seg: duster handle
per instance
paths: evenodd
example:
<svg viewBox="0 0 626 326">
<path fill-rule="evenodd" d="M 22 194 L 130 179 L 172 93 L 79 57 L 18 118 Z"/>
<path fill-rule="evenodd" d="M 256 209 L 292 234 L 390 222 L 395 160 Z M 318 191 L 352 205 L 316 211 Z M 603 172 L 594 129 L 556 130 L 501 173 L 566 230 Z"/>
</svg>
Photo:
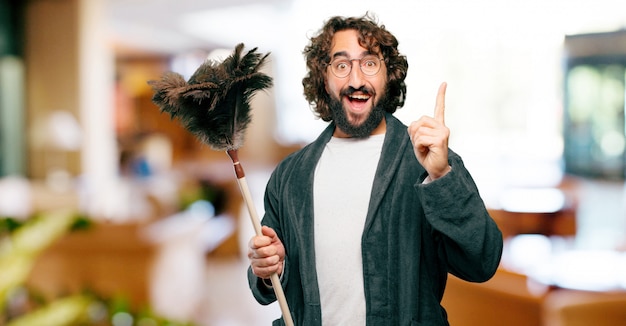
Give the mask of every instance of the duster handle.
<svg viewBox="0 0 626 326">
<path fill-rule="evenodd" d="M 228 150 L 227 153 L 232 160 L 239 187 L 247 207 L 255 232 L 257 236 L 262 236 L 262 226 L 253 202 L 245 176 L 244 170 L 239 161 L 236 148 L 233 150 Z M 294 324 L 278 274 L 275 273 L 270 276 L 271 283 L 278 301 L 286 326 L 293 326 Z"/>
</svg>

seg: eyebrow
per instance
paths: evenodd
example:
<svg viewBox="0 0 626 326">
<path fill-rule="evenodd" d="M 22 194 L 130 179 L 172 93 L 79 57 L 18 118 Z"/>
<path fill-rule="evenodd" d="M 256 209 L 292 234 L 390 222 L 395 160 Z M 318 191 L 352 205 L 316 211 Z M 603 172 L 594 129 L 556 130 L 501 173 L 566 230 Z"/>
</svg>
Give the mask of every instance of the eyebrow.
<svg viewBox="0 0 626 326">
<path fill-rule="evenodd" d="M 346 51 L 341 51 L 337 52 L 332 55 L 332 59 L 336 58 L 337 57 L 343 57 L 350 58 L 350 57 Z M 370 51 L 366 51 L 368 50 L 361 52 L 361 58 L 367 55 L 374 54 Z"/>
</svg>

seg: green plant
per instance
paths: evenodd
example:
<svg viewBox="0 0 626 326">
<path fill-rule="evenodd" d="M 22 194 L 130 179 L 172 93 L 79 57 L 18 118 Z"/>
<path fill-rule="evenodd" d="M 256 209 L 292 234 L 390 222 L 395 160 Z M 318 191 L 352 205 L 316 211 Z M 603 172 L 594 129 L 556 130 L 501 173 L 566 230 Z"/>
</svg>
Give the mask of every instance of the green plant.
<svg viewBox="0 0 626 326">
<path fill-rule="evenodd" d="M 123 297 L 106 298 L 89 291 L 83 291 L 48 300 L 37 294 L 36 289 L 29 288 L 25 283 L 38 256 L 57 239 L 70 232 L 88 228 L 92 225 L 88 218 L 69 211 L 56 211 L 35 216 L 23 222 L 7 217 L 0 219 L 0 325 L 13 326 L 48 326 L 99 325 L 182 326 L 191 324 L 171 321 L 157 316 L 148 308 L 133 310 Z"/>
</svg>

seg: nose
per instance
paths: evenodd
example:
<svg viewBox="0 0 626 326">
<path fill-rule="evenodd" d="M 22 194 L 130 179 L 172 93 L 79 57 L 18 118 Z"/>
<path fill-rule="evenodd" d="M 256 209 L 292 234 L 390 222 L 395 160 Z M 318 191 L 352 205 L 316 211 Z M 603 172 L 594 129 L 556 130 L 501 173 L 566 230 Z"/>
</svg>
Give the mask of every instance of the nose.
<svg viewBox="0 0 626 326">
<path fill-rule="evenodd" d="M 353 87 L 354 89 L 358 89 L 364 86 L 365 78 L 364 80 L 364 75 L 361 69 L 360 64 L 360 60 L 358 59 L 353 59 L 352 62 L 352 67 L 349 76 L 349 86 Z"/>
</svg>

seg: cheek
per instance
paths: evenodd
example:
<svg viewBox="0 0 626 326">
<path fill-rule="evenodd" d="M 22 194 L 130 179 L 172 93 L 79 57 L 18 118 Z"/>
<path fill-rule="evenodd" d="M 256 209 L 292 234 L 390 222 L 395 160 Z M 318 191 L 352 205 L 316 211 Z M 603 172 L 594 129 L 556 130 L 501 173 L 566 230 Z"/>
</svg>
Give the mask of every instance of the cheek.
<svg viewBox="0 0 626 326">
<path fill-rule="evenodd" d="M 387 82 L 387 78 L 383 78 L 385 79 L 381 79 L 374 85 L 377 94 L 381 94 L 386 90 Z"/>
<path fill-rule="evenodd" d="M 381 77 L 376 80 L 376 86 L 378 89 L 379 90 L 383 90 L 385 89 L 389 79 L 387 70 L 385 66 L 379 71 L 380 76 Z"/>
<path fill-rule="evenodd" d="M 325 85 L 326 92 L 329 94 L 336 95 L 338 95 L 340 91 L 341 87 L 341 85 L 331 78 L 330 78 L 326 80 Z"/>
</svg>

